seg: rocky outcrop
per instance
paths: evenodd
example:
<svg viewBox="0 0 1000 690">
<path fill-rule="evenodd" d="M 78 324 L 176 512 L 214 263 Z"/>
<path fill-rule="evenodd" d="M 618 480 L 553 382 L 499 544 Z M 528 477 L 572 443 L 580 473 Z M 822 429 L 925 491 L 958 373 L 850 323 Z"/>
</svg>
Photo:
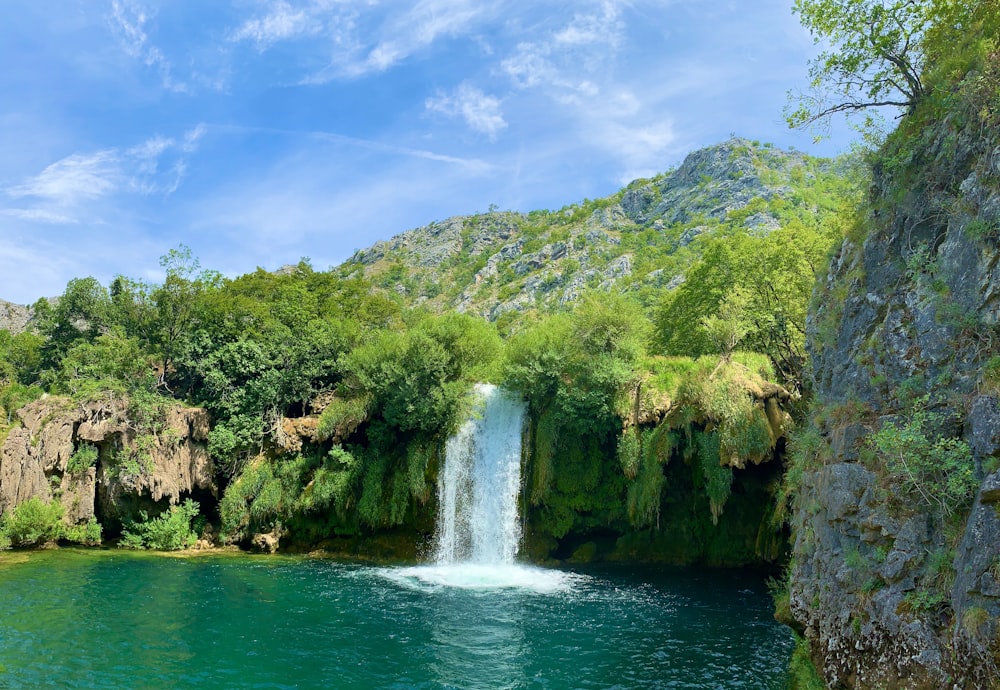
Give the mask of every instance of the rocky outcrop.
<svg viewBox="0 0 1000 690">
<path fill-rule="evenodd" d="M 786 184 L 766 184 L 761 177 L 761 170 L 766 169 L 787 171 L 804 165 L 806 158 L 804 154 L 757 147 L 747 139 L 733 138 L 718 145 L 696 151 L 688 155 L 678 169 L 665 175 L 660 180 L 627 190 L 622 198 L 621 208 L 628 218 L 639 224 L 648 224 L 655 219 L 665 224 L 684 223 L 693 218 L 702 217 L 723 220 L 732 211 L 740 210 L 756 199 L 768 200 L 778 196 L 789 196 L 793 190 Z M 757 217 L 763 214 L 756 214 L 746 221 L 753 227 L 772 224 Z"/>
<path fill-rule="evenodd" d="M 826 278 L 820 283 L 808 326 L 818 410 L 811 424 L 826 442 L 801 480 L 794 523 L 796 534 L 790 584 L 792 612 L 810 642 L 814 659 L 831 687 L 986 688 L 996 678 L 1000 611 L 1000 528 L 996 501 L 1000 496 L 1000 478 L 995 471 L 1000 453 L 1000 413 L 995 395 L 1000 331 L 1000 137 L 997 129 L 976 120 L 989 114 L 977 106 L 959 116 L 929 120 L 918 137 L 895 139 L 884 158 L 895 165 L 875 169 L 865 236 L 847 239 L 834 257 Z M 980 485 L 974 500 L 945 516 L 935 510 L 934 495 L 911 500 L 867 439 L 886 425 L 907 423 L 917 409 L 926 411 L 932 437 L 969 444 L 968 471 Z"/>
<path fill-rule="evenodd" d="M 31 308 L 0 300 L 0 330 L 7 330 L 13 334 L 17 334 L 26 330 L 33 313 Z"/>
<path fill-rule="evenodd" d="M 0 512 L 5 512 L 32 498 L 48 502 L 57 498 L 64 506 L 64 520 L 70 524 L 82 523 L 95 516 L 103 521 L 134 517 L 134 509 L 153 509 L 177 502 L 196 491 L 215 494 L 214 468 L 205 446 L 210 425 L 207 413 L 203 409 L 178 406 L 167 409 L 158 430 L 142 433 L 130 423 L 126 401 L 111 399 L 78 404 L 64 398 L 46 397 L 18 410 L 19 425 L 12 428 L 0 450 Z M 92 461 L 82 463 L 76 453 L 89 445 L 95 452 Z"/>
<path fill-rule="evenodd" d="M 519 229 L 520 214 L 490 212 L 491 213 L 468 217 L 457 216 L 400 234 L 387 241 L 377 243 L 369 249 L 357 251 L 350 261 L 368 266 L 374 264 L 388 256 L 394 256 L 417 267 L 433 269 L 465 249 L 473 256 L 478 256 L 497 244 L 508 239 Z"/>
</svg>

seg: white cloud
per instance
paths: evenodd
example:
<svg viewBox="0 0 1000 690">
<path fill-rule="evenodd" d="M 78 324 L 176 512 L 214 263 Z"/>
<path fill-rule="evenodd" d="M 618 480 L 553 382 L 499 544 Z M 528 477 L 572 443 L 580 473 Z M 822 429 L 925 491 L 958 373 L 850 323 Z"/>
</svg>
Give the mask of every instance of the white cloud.
<svg viewBox="0 0 1000 690">
<path fill-rule="evenodd" d="M 180 149 L 186 153 L 194 152 L 197 148 L 198 143 L 208 130 L 204 123 L 200 123 L 184 134 Z"/>
<path fill-rule="evenodd" d="M 160 49 L 151 42 L 145 28 L 149 18 L 147 12 L 134 0 L 112 0 L 111 26 L 119 40 L 119 44 L 127 55 L 140 60 L 148 67 L 156 69 L 160 76 L 163 87 L 171 91 L 185 92 L 189 90 L 187 85 L 174 79 L 171 64 Z"/>
<path fill-rule="evenodd" d="M 550 50 L 541 44 L 527 43 L 520 43 L 511 56 L 501 62 L 501 68 L 518 88 L 530 88 L 555 81 L 557 77 L 557 71 L 546 57 Z"/>
<path fill-rule="evenodd" d="M 579 46 L 606 43 L 613 46 L 617 46 L 625 30 L 624 22 L 620 18 L 620 13 L 617 6 L 612 2 L 606 1 L 601 4 L 598 12 L 589 14 L 576 14 L 571 22 L 565 27 L 552 36 L 556 43 L 574 46 Z"/>
<path fill-rule="evenodd" d="M 319 40 L 329 55 L 326 66 L 308 73 L 300 82 L 304 84 L 323 84 L 337 78 L 354 78 L 385 71 L 443 38 L 467 35 L 472 40 L 482 41 L 482 37 L 472 34 L 475 28 L 496 14 L 496 1 L 472 0 L 421 0 L 405 11 L 395 11 L 395 7 L 386 8 L 373 0 L 318 0 L 294 5 L 287 0 L 267 2 L 263 13 L 244 21 L 227 34 L 231 42 L 253 42 L 261 52 L 280 42 Z M 363 34 L 359 25 L 366 27 Z"/>
<path fill-rule="evenodd" d="M 262 50 L 277 42 L 309 34 L 315 34 L 322 28 L 317 21 L 315 5 L 308 8 L 294 8 L 286 2 L 279 0 L 270 7 L 268 13 L 261 17 L 248 20 L 231 33 L 230 39 L 237 42 L 247 40 L 253 41 Z"/>
<path fill-rule="evenodd" d="M 0 209 L 0 214 L 30 222 L 61 224 L 80 222 L 81 216 L 92 217 L 86 210 L 86 204 L 120 193 L 130 193 L 145 196 L 157 194 L 170 195 L 179 187 L 186 171 L 186 156 L 193 152 L 205 130 L 202 124 L 185 134 L 181 141 L 158 135 L 126 149 L 111 148 L 89 153 L 74 153 L 52 163 L 39 173 L 3 190 L 9 198 L 34 200 L 36 207 Z"/>
<path fill-rule="evenodd" d="M 223 130 L 233 132 L 270 134 L 297 137 L 306 136 L 319 140 L 387 154 L 397 157 L 432 161 L 442 163 L 461 169 L 464 175 L 481 176 L 495 171 L 496 166 L 482 159 L 449 155 L 427 150 L 373 140 L 354 137 L 326 131 L 311 131 L 307 132 L 277 128 L 269 128 L 242 126 L 226 126 Z"/>
<path fill-rule="evenodd" d="M 55 200 L 65 203 L 72 203 L 82 199 L 92 199 L 106 195 L 114 191 L 118 185 L 121 176 L 119 155 L 113 148 L 88 154 L 73 154 L 51 164 L 40 173 L 22 183 L 6 190 L 8 195 L 14 198 L 29 197 L 37 197 Z"/>
<path fill-rule="evenodd" d="M 60 225 L 78 223 L 77 219 L 61 214 L 41 209 L 34 209 L 13 208 L 0 210 L 0 215 L 16 218 L 24 221 Z"/>
<path fill-rule="evenodd" d="M 605 71 L 613 61 L 625 34 L 625 24 L 616 3 L 604 0 L 590 12 L 577 13 L 568 23 L 536 40 L 519 42 L 511 54 L 500 63 L 500 68 L 517 89 L 544 88 L 553 89 L 557 98 L 573 97 L 576 93 L 591 98 L 601 90 L 591 75 Z"/>
<path fill-rule="evenodd" d="M 480 0 L 421 0 L 412 10 L 396 18 L 383 28 L 383 36 L 363 64 L 354 65 L 358 75 L 371 71 L 383 71 L 433 43 L 441 37 L 454 37 L 467 32 L 481 20 L 492 14 L 491 3 Z"/>
<path fill-rule="evenodd" d="M 668 121 L 656 121 L 638 125 L 614 123 L 605 123 L 604 136 L 601 142 L 602 146 L 612 152 L 617 152 L 624 165 L 631 167 L 648 166 L 659 161 L 676 141 L 677 137 L 672 123 Z"/>
<path fill-rule="evenodd" d="M 56 296 L 63 292 L 69 276 L 86 275 L 86 267 L 75 265 L 74 260 L 66 254 L 65 247 L 45 241 L 43 237 L 24 235 L 0 244 L 0 298 L 19 304 L 31 304 L 43 296 Z"/>
<path fill-rule="evenodd" d="M 500 110 L 500 100 L 494 96 L 488 95 L 467 83 L 463 83 L 450 95 L 441 93 L 425 101 L 425 108 L 432 112 L 437 112 L 452 117 L 461 117 L 472 130 L 486 135 L 491 139 L 495 139 L 497 134 L 508 126 Z"/>
</svg>

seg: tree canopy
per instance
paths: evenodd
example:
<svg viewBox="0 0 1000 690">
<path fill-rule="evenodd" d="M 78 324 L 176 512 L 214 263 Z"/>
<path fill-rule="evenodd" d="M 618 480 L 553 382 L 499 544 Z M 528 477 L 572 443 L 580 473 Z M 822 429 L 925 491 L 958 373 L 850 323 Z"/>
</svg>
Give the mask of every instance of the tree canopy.
<svg viewBox="0 0 1000 690">
<path fill-rule="evenodd" d="M 925 55 L 923 40 L 931 15 L 931 2 L 911 0 L 796 0 L 793 9 L 816 42 L 831 45 L 810 63 L 811 92 L 791 95 L 786 117 L 791 126 L 796 127 L 825 122 L 836 113 L 855 113 L 882 106 L 912 109 L 925 93 L 923 74 Z"/>
</svg>

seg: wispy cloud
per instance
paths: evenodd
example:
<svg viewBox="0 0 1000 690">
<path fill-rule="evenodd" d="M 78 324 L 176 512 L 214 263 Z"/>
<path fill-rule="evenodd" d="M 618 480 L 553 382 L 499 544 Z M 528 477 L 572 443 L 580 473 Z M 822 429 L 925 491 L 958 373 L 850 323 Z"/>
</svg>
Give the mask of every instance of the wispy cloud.
<svg viewBox="0 0 1000 690">
<path fill-rule="evenodd" d="M 197 142 L 206 130 L 202 124 L 185 133 L 179 140 L 156 135 L 128 149 L 111 148 L 89 153 L 74 153 L 48 165 L 41 172 L 3 190 L 11 199 L 34 199 L 39 205 L 33 208 L 16 208 L 0 209 L 0 213 L 26 221 L 64 224 L 78 221 L 74 214 L 82 204 L 125 191 L 146 196 L 158 193 L 168 195 L 176 191 L 186 171 L 185 157 L 195 150 Z"/>
<path fill-rule="evenodd" d="M 473 30 L 487 19 L 496 16 L 497 0 L 422 0 L 406 11 L 394 11 L 370 0 L 315 0 L 294 5 L 286 0 L 278 0 L 266 3 L 262 12 L 242 22 L 227 34 L 231 42 L 251 42 L 262 52 L 281 42 L 320 40 L 329 57 L 325 67 L 310 70 L 301 80 L 304 84 L 322 84 L 337 79 L 351 79 L 386 71 L 442 39 L 465 35 L 474 40 Z"/>
<path fill-rule="evenodd" d="M 324 132 L 312 132 L 311 135 L 317 138 L 345 143 L 364 148 L 400 156 L 440 162 L 463 169 L 466 173 L 481 175 L 489 173 L 495 170 L 496 166 L 482 159 L 447 155 L 423 149 L 419 149 Z"/>
<path fill-rule="evenodd" d="M 56 200 L 65 203 L 73 203 L 82 199 L 91 199 L 107 195 L 117 188 L 121 174 L 119 154 L 113 148 L 88 154 L 75 153 L 49 165 L 39 174 L 7 189 L 7 194 L 13 198 L 34 197 Z"/>
<path fill-rule="evenodd" d="M 77 219 L 61 214 L 41 209 L 8 208 L 10 209 L 0 209 L 0 215 L 6 216 L 33 223 L 41 223 L 59 225 L 78 223 Z"/>
<path fill-rule="evenodd" d="M 163 87 L 173 92 L 186 92 L 190 89 L 185 83 L 174 78 L 171 63 L 160 49 L 150 41 L 146 28 L 149 18 L 148 12 L 135 0 L 112 0 L 112 12 L 110 18 L 111 28 L 118 38 L 120 46 L 127 55 L 139 60 L 148 67 L 154 69 L 159 73 Z"/>
<path fill-rule="evenodd" d="M 480 158 L 450 155 L 428 150 L 345 135 L 333 132 L 313 130 L 307 131 L 276 128 L 232 125 L 222 126 L 217 125 L 212 129 L 234 132 L 270 134 L 294 137 L 306 137 L 317 140 L 346 145 L 357 148 L 388 154 L 395 157 L 427 160 L 446 164 L 461 169 L 464 174 L 477 176 L 492 173 L 497 166 Z"/>
<path fill-rule="evenodd" d="M 492 13 L 491 3 L 480 0 L 421 0 L 411 11 L 393 18 L 383 29 L 383 35 L 376 46 L 370 51 L 364 62 L 354 65 L 353 69 L 357 75 L 375 71 L 384 71 L 443 37 L 453 37 L 465 33 L 478 22 Z"/>
<path fill-rule="evenodd" d="M 441 189 L 451 190 L 457 200 L 448 205 L 450 214 L 486 209 L 494 185 L 485 185 L 460 165 L 438 165 L 438 156 L 405 155 L 385 157 L 374 171 L 359 164 L 372 156 L 369 152 L 353 150 L 355 142 L 335 136 L 315 135 L 329 144 L 307 146 L 263 174 L 235 181 L 188 210 L 191 228 L 207 237 L 222 234 L 233 239 L 213 248 L 211 255 L 199 252 L 204 263 L 226 271 L 247 271 L 248 262 L 257 262 L 272 269 L 308 254 L 321 269 L 346 259 L 354 251 L 413 226 L 444 217 L 439 210 Z M 414 222 L 413 208 L 419 208 L 418 221 Z M 191 247 L 198 252 L 197 242 Z"/>
<path fill-rule="evenodd" d="M 497 134 L 508 126 L 500 110 L 500 100 L 467 83 L 463 83 L 451 94 L 440 93 L 425 101 L 425 107 L 428 111 L 435 112 L 451 117 L 461 117 L 472 130 L 486 135 L 492 140 L 496 138 Z"/>
<path fill-rule="evenodd" d="M 515 87 L 521 89 L 543 87 L 587 95 L 595 95 L 599 88 L 587 75 L 606 66 L 623 40 L 625 28 L 618 5 L 606 0 L 597 4 L 591 12 L 579 12 L 564 26 L 536 40 L 519 42 L 511 54 L 500 63 L 500 68 L 510 79 Z"/>
<path fill-rule="evenodd" d="M 263 15 L 247 20 L 230 33 L 230 40 L 237 42 L 244 41 L 253 41 L 261 51 L 278 42 L 307 35 L 315 35 L 322 31 L 325 5 L 313 3 L 304 7 L 294 7 L 283 0 L 279 0 L 269 6 Z"/>
<path fill-rule="evenodd" d="M 616 47 L 624 35 L 625 25 L 620 16 L 620 11 L 616 3 L 605 0 L 595 12 L 587 13 L 577 13 L 571 22 L 553 35 L 554 41 L 559 44 L 575 46 L 584 46 L 605 43 Z"/>
</svg>

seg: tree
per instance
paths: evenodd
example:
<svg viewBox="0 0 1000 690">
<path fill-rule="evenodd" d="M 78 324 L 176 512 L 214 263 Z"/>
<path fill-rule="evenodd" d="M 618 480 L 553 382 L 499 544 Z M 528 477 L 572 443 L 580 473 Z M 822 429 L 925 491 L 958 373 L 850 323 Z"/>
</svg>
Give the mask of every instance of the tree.
<svg viewBox="0 0 1000 690">
<path fill-rule="evenodd" d="M 841 232 L 839 216 L 826 216 L 823 228 L 811 226 L 792 219 L 783 227 L 761 238 L 742 233 L 707 241 L 701 258 L 690 267 L 683 283 L 665 297 L 657 312 L 654 343 L 661 354 L 697 357 L 708 353 L 725 352 L 730 346 L 766 354 L 770 357 L 780 379 L 785 385 L 798 386 L 805 357 L 805 324 L 810 292 L 828 249 Z"/>
<path fill-rule="evenodd" d="M 42 349 L 42 367 L 49 369 L 58 369 L 61 358 L 75 345 L 81 342 L 91 342 L 108 329 L 111 303 L 108 291 L 93 277 L 70 280 L 65 291 L 54 307 L 43 299 L 34 304 L 35 318 L 40 333 L 46 339 Z"/>
<path fill-rule="evenodd" d="M 176 249 L 172 249 L 159 260 L 166 273 L 164 282 L 153 291 L 151 297 L 154 310 L 151 339 L 158 352 L 161 384 L 165 384 L 171 368 L 175 362 L 180 342 L 192 323 L 199 297 L 209 288 L 216 287 L 221 283 L 221 275 L 213 271 L 200 271 L 200 265 L 187 246 L 181 245 Z"/>
<path fill-rule="evenodd" d="M 700 324 L 706 335 L 716 346 L 723 356 L 724 360 L 728 361 L 736 347 L 752 329 L 752 325 L 746 315 L 750 302 L 750 296 L 742 287 L 736 286 L 720 303 L 717 313 L 702 317 Z"/>
<path fill-rule="evenodd" d="M 832 45 L 810 63 L 811 93 L 790 94 L 785 117 L 791 127 L 802 127 L 829 121 L 830 116 L 839 113 L 860 113 L 875 107 L 891 106 L 911 111 L 926 93 L 923 77 L 925 58 L 924 36 L 937 6 L 948 0 L 795 0 L 793 10 L 817 42 Z"/>
</svg>

